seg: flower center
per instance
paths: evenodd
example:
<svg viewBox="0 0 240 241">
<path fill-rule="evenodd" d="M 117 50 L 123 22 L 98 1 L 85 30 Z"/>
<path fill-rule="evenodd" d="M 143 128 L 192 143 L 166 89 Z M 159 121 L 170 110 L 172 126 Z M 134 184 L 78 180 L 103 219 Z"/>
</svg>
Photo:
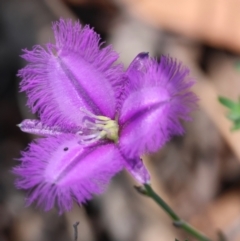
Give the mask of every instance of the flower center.
<svg viewBox="0 0 240 241">
<path fill-rule="evenodd" d="M 93 114 L 85 109 L 81 108 L 80 110 L 85 114 L 83 120 L 83 124 L 82 129 L 76 134 L 80 136 L 80 143 L 87 144 L 89 144 L 101 139 L 108 139 L 114 141 L 115 143 L 117 142 L 119 138 L 118 134 L 119 130 L 119 126 L 116 120 L 113 120 L 105 116 L 98 116 Z"/>
</svg>

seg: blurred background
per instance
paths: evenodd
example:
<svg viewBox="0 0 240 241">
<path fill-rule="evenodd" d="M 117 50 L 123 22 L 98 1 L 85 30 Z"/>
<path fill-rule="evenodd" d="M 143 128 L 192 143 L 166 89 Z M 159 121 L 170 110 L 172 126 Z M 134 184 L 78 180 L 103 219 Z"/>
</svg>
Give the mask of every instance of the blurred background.
<svg viewBox="0 0 240 241">
<path fill-rule="evenodd" d="M 156 154 L 143 158 L 152 175 L 152 184 L 155 189 L 176 211 L 183 218 L 191 223 L 215 240 L 220 231 L 230 241 L 240 240 L 240 132 L 230 132 L 231 124 L 226 118 L 226 109 L 218 103 L 217 96 L 221 95 L 237 100 L 240 95 L 240 0 L 61 0 L 0 0 L 0 241 L 67 241 L 74 240 L 73 224 L 79 220 L 78 233 L 78 241 L 152 241 L 195 240 L 174 227 L 169 219 L 152 201 L 137 194 L 133 188 L 136 184 L 127 173 L 122 172 L 113 179 L 106 193 L 97 197 L 82 207 L 77 206 L 70 212 L 58 217 L 57 209 L 46 213 L 32 206 L 26 208 L 24 203 L 25 193 L 14 188 L 14 177 L 10 172 L 21 152 L 34 137 L 20 132 L 16 125 L 26 118 L 33 117 L 25 105 L 25 95 L 18 93 L 19 80 L 16 76 L 17 70 L 26 64 L 19 56 L 22 48 L 30 48 L 36 44 L 42 44 L 53 40 L 51 29 L 51 22 L 63 18 L 79 19 L 82 24 L 91 24 L 107 44 L 111 43 L 119 54 L 126 67 L 138 53 L 144 51 L 157 58 L 162 54 L 168 54 L 180 60 L 191 69 L 191 74 L 197 81 L 194 90 L 200 99 L 199 108 L 193 115 L 194 121 L 185 125 L 186 135 L 175 138 Z"/>
</svg>

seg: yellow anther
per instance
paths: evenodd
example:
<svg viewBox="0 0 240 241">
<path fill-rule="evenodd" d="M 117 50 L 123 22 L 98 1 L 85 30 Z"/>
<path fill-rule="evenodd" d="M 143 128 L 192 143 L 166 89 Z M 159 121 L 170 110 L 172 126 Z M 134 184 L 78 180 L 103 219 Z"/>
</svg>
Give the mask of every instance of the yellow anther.
<svg viewBox="0 0 240 241">
<path fill-rule="evenodd" d="M 102 138 L 113 140 L 115 142 L 119 141 L 118 140 L 118 136 L 119 128 L 118 123 L 114 120 L 109 119 L 108 117 L 102 116 L 98 116 L 100 121 L 100 119 L 104 122 L 96 125 L 101 129 L 102 129 L 100 133 L 101 138 L 104 139 Z"/>
</svg>

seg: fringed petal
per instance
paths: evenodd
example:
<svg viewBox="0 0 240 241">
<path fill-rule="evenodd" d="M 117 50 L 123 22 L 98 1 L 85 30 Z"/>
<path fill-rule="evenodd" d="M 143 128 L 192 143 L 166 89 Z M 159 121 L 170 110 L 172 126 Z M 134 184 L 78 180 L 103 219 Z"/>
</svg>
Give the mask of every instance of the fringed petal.
<svg viewBox="0 0 240 241">
<path fill-rule="evenodd" d="M 35 202 L 46 210 L 50 210 L 54 205 L 58 206 L 60 213 L 71 209 L 74 201 L 80 204 L 91 198 L 93 194 L 99 194 L 103 192 L 110 179 L 123 168 L 123 161 L 118 151 L 113 144 L 99 144 L 98 146 L 86 147 L 80 146 L 75 136 L 71 135 L 60 135 L 62 136 L 39 139 L 35 142 L 31 143 L 28 150 L 22 153 L 21 164 L 13 169 L 18 178 L 15 185 L 19 188 L 29 190 L 27 202 L 29 204 Z"/>
<path fill-rule="evenodd" d="M 67 21 L 61 20 L 53 24 L 53 28 L 56 40 L 56 44 L 47 44 L 45 48 L 36 45 L 32 51 L 24 50 L 23 58 L 29 62 L 27 66 L 19 71 L 19 75 L 22 79 L 20 86 L 22 91 L 26 91 L 28 98 L 28 104 L 31 108 L 33 113 L 38 113 L 42 122 L 48 125 L 69 126 L 75 126 L 81 124 L 83 114 L 79 109 L 81 108 L 86 109 L 94 114 L 107 116 L 114 119 L 117 104 L 117 100 L 122 90 L 121 82 L 123 70 L 122 65 L 113 64 L 118 59 L 118 55 L 110 46 L 100 49 L 100 37 L 88 26 L 82 27 L 79 22 L 73 24 L 70 20 Z"/>
<path fill-rule="evenodd" d="M 146 57 L 146 55 L 142 55 L 137 57 L 131 65 L 126 74 L 128 78 L 128 87 L 126 90 L 126 98 L 122 106 L 119 119 L 121 128 L 120 133 L 120 145 L 121 151 L 131 158 L 144 153 L 157 151 L 161 147 L 174 135 L 182 135 L 184 131 L 180 120 L 191 120 L 189 113 L 196 107 L 197 98 L 189 89 L 194 83 L 188 76 L 190 70 L 168 57 L 162 56 L 160 63 L 155 60 Z"/>
</svg>

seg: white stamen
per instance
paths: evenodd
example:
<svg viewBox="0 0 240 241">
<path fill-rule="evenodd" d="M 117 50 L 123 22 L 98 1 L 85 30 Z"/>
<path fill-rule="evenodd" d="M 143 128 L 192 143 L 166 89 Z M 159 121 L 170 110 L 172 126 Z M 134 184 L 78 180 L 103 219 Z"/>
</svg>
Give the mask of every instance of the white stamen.
<svg viewBox="0 0 240 241">
<path fill-rule="evenodd" d="M 103 116 L 98 116 L 83 108 L 79 110 L 84 113 L 86 118 L 87 116 L 91 120 L 87 119 L 83 120 L 82 129 L 82 130 L 77 132 L 76 134 L 80 137 L 80 143 L 84 144 L 88 144 L 93 143 L 101 139 L 108 139 L 113 141 L 116 142 L 118 141 L 118 132 L 119 128 L 118 123 L 114 120 L 110 119 L 109 117 Z"/>
</svg>

